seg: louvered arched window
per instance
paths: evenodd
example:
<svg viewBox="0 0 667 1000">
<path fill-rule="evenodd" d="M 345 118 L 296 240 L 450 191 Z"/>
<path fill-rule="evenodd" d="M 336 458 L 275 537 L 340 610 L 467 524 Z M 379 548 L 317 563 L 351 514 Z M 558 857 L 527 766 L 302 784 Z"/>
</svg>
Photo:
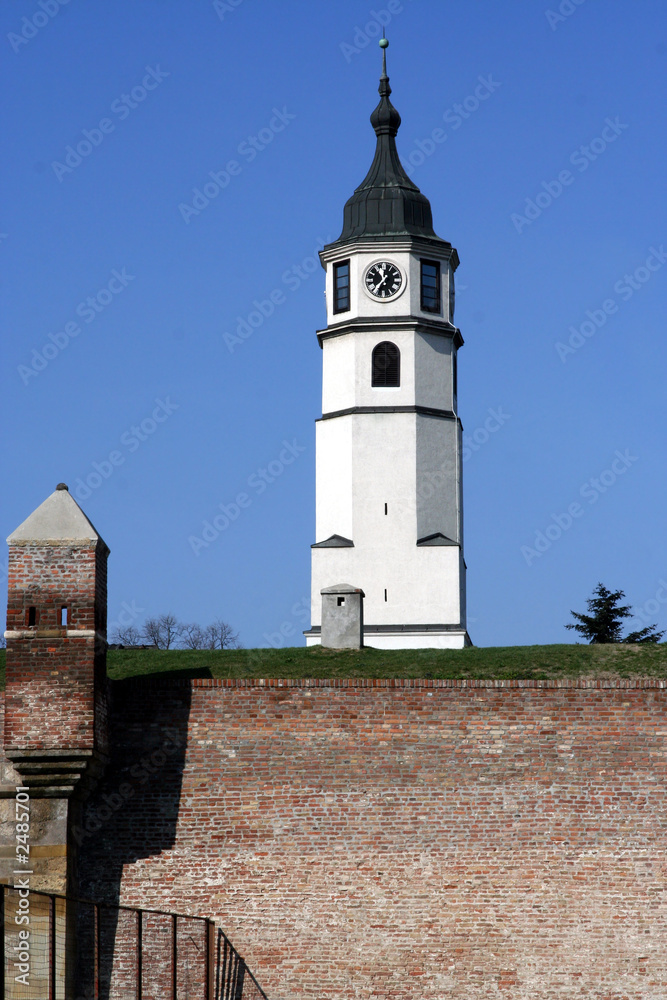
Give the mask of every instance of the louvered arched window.
<svg viewBox="0 0 667 1000">
<path fill-rule="evenodd" d="M 382 342 L 373 349 L 372 356 L 372 387 L 400 387 L 400 352 L 396 345 L 390 342 Z"/>
</svg>

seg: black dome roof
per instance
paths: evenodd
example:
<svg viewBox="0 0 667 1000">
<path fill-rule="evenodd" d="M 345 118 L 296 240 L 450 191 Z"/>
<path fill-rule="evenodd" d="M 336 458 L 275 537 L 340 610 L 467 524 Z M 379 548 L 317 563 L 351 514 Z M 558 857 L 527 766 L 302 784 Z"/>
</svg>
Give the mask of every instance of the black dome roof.
<svg viewBox="0 0 667 1000">
<path fill-rule="evenodd" d="M 427 198 L 409 178 L 400 162 L 395 139 L 401 120 L 400 115 L 389 99 L 391 91 L 386 70 L 386 39 L 381 39 L 384 44 L 382 74 L 379 87 L 380 101 L 370 119 L 377 136 L 376 152 L 367 176 L 345 205 L 343 230 L 336 243 L 343 243 L 354 239 L 394 236 L 421 236 L 449 245 L 434 233 L 431 207 Z"/>
</svg>

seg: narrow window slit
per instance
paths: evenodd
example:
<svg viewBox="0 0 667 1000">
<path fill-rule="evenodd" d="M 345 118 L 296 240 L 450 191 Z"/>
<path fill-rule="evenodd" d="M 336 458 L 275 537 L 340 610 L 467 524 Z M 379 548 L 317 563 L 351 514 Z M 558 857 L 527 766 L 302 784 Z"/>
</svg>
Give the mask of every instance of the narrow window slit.
<svg viewBox="0 0 667 1000">
<path fill-rule="evenodd" d="M 350 262 L 347 260 L 335 264 L 333 272 L 334 313 L 344 312 L 350 310 Z"/>
<path fill-rule="evenodd" d="M 421 307 L 423 311 L 438 313 L 441 311 L 440 300 L 440 262 L 421 260 Z"/>
<path fill-rule="evenodd" d="M 36 624 L 36 607 L 32 606 L 28 608 L 27 617 L 27 623 L 28 627 L 34 627 Z"/>
<path fill-rule="evenodd" d="M 68 610 L 66 606 L 62 606 L 60 612 L 60 626 L 67 626 L 68 622 Z"/>
<path fill-rule="evenodd" d="M 384 594 L 384 599 L 386 603 L 387 601 L 387 590 L 385 587 Z"/>
<path fill-rule="evenodd" d="M 384 512 L 386 516 L 388 513 L 388 505 L 386 502 L 384 505 Z"/>
</svg>

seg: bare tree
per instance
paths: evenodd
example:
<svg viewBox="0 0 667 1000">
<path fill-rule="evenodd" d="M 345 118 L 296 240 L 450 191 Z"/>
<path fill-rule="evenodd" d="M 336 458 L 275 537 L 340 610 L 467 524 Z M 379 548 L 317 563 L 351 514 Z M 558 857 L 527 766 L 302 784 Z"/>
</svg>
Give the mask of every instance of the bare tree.
<svg viewBox="0 0 667 1000">
<path fill-rule="evenodd" d="M 184 623 L 181 627 L 180 641 L 184 648 L 196 650 L 208 648 L 207 644 L 208 640 L 206 633 L 198 623 Z"/>
<path fill-rule="evenodd" d="M 136 646 L 141 644 L 142 638 L 141 632 L 133 625 L 125 627 L 116 627 L 111 634 L 111 643 L 118 644 L 125 646 Z"/>
<path fill-rule="evenodd" d="M 169 649 L 177 646 L 186 649 L 219 649 L 240 648 L 238 641 L 239 636 L 230 625 L 221 619 L 217 619 L 205 628 L 195 622 L 183 623 L 178 621 L 174 614 L 162 614 L 156 617 L 147 619 L 140 630 L 132 626 L 125 628 L 115 628 L 112 641 L 125 645 L 136 645 L 142 641 L 157 649 Z"/>
<path fill-rule="evenodd" d="M 215 649 L 239 648 L 238 639 L 238 633 L 235 633 L 231 626 L 220 619 L 217 619 L 206 628 L 206 636 L 209 641 L 206 648 Z"/>
<path fill-rule="evenodd" d="M 157 648 L 161 648 L 161 632 L 157 618 L 150 618 L 145 621 L 141 633 L 143 639 L 145 639 L 147 643 Z"/>
<path fill-rule="evenodd" d="M 155 618 L 148 618 L 143 626 L 142 635 L 153 647 L 161 649 L 170 649 L 178 639 L 180 635 L 182 626 L 178 622 L 176 618 L 173 614 L 162 614 Z"/>
</svg>

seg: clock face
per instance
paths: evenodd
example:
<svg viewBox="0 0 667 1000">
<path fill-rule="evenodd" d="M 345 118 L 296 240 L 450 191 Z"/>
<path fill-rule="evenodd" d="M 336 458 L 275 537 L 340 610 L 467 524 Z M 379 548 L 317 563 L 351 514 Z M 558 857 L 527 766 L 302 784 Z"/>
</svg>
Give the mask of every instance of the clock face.
<svg viewBox="0 0 667 1000">
<path fill-rule="evenodd" d="M 382 299 L 388 299 L 398 294 L 403 284 L 403 277 L 399 267 L 389 262 L 383 261 L 375 263 L 368 268 L 365 275 L 365 281 L 366 289 L 375 297 Z"/>
</svg>

